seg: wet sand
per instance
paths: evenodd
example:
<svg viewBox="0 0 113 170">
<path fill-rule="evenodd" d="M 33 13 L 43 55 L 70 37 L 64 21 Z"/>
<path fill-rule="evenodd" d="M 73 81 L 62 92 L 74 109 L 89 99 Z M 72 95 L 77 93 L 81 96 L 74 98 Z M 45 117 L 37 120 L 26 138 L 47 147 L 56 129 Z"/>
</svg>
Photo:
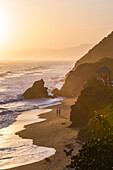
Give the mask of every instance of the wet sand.
<svg viewBox="0 0 113 170">
<path fill-rule="evenodd" d="M 66 165 L 68 165 L 70 161 L 70 158 L 65 156 L 65 154 L 63 151 L 64 149 L 68 150 L 74 148 L 76 154 L 81 145 L 76 142 L 76 136 L 78 132 L 78 130 L 73 128 L 69 128 L 69 126 L 71 123 L 69 119 L 70 115 L 70 106 L 74 104 L 76 99 L 71 98 L 73 99 L 64 99 L 60 105 L 50 107 L 48 108 L 53 110 L 52 111 L 41 115 L 40 114 L 40 118 L 42 118 L 46 119 L 46 121 L 32 124 L 25 126 L 25 129 L 17 133 L 17 134 L 23 138 L 32 139 L 33 139 L 33 144 L 40 146 L 51 147 L 49 148 L 54 148 L 56 149 L 56 153 L 53 156 L 49 157 L 49 159 L 34 163 L 18 167 L 14 168 L 10 168 L 13 170 L 65 170 Z M 57 107 L 61 109 L 61 115 L 58 117 L 56 114 Z M 32 110 L 31 113 L 32 115 Z"/>
</svg>

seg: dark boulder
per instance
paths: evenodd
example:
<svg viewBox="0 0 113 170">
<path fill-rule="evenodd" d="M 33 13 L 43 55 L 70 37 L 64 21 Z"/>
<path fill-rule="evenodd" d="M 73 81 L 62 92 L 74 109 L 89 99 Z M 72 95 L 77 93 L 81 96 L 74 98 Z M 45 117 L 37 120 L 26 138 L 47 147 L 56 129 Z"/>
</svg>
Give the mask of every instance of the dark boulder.
<svg viewBox="0 0 113 170">
<path fill-rule="evenodd" d="M 47 88 L 45 86 L 44 88 L 45 81 L 44 83 L 43 79 L 40 80 L 35 82 L 34 83 L 32 87 L 28 89 L 23 93 L 24 99 L 31 99 L 42 98 L 46 98 L 50 97 L 48 94 Z"/>
</svg>

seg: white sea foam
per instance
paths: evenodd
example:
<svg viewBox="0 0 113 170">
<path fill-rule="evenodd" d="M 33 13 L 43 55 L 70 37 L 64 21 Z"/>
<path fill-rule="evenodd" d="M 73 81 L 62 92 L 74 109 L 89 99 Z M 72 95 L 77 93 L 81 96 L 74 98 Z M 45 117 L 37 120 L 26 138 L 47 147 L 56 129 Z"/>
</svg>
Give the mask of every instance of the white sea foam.
<svg viewBox="0 0 113 170">
<path fill-rule="evenodd" d="M 0 71 L 3 76 L 4 74 L 4 77 L 0 77 L 0 109 L 1 107 L 3 111 L 4 112 L 0 111 L 0 128 L 3 128 L 10 125 L 11 123 L 15 121 L 15 119 L 21 111 L 35 109 L 39 107 L 44 107 L 52 105 L 60 101 L 57 100 L 53 101 L 53 99 L 46 99 L 34 101 L 30 100 L 25 100 L 19 101 L 22 99 L 22 95 L 25 90 L 33 85 L 34 82 L 38 80 L 43 78 L 45 82 L 45 86 L 47 86 L 49 94 L 51 94 L 51 90 L 55 88 L 59 88 L 62 86 L 63 82 L 59 82 L 60 79 L 70 70 L 72 66 L 72 62 L 37 62 L 33 63 L 33 62 L 25 63 L 19 62 L 21 63 L 17 63 L 11 62 L 13 63 L 0 63 Z M 8 113 L 9 111 L 9 115 L 8 117 Z"/>
</svg>

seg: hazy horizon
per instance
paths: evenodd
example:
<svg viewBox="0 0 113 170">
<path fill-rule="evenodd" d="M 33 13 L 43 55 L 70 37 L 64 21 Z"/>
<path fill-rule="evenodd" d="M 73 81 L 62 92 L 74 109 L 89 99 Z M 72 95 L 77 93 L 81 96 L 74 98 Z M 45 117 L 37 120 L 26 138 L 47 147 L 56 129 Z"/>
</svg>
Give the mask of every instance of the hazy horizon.
<svg viewBox="0 0 113 170">
<path fill-rule="evenodd" d="M 113 9 L 113 0 L 91 0 L 93 1 L 87 0 L 61 0 L 63 1 L 57 0 L 26 0 L 22 1 L 16 0 L 0 0 L 0 59 L 4 59 L 5 53 L 8 53 L 12 51 L 17 51 L 23 49 L 33 49 L 31 48 L 40 49 L 62 49 L 79 46 L 81 44 L 91 44 L 95 42 L 97 43 L 106 36 L 112 32 L 113 24 L 113 17 L 112 13 Z"/>
<path fill-rule="evenodd" d="M 27 48 L 15 51 L 13 51 L 6 53 L 5 57 L 3 57 L 7 60 L 41 60 L 39 61 L 47 60 L 51 60 L 49 61 L 54 60 L 52 61 L 59 60 L 59 61 L 64 60 L 62 61 L 68 60 L 75 61 L 79 59 L 80 58 L 90 50 L 95 44 L 94 43 L 92 44 L 82 44 L 79 46 L 71 47 L 60 49 L 41 48 L 40 49 L 36 48 Z M 2 60 L 4 60 L 3 58 Z"/>
</svg>

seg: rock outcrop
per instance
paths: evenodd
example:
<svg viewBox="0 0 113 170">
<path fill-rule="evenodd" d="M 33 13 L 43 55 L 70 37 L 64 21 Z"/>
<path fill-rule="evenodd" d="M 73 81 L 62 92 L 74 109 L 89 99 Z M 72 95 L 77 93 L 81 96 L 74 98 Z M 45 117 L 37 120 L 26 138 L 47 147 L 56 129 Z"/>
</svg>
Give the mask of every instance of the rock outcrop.
<svg viewBox="0 0 113 170">
<path fill-rule="evenodd" d="M 98 111 L 102 109 L 113 101 L 113 87 L 106 86 L 101 82 L 103 81 L 99 81 L 95 79 L 93 80 L 88 82 L 88 84 L 81 92 L 80 97 L 79 95 L 78 99 L 75 104 L 71 106 L 70 120 L 72 123 L 71 127 L 82 127 L 87 125 L 90 119 L 91 119 L 95 116 Z"/>
<path fill-rule="evenodd" d="M 33 86 L 25 91 L 23 94 L 24 99 L 31 99 L 42 98 L 46 98 L 50 97 L 48 94 L 47 88 L 45 87 L 44 86 L 44 82 L 42 78 L 41 80 L 34 82 Z"/>
</svg>

